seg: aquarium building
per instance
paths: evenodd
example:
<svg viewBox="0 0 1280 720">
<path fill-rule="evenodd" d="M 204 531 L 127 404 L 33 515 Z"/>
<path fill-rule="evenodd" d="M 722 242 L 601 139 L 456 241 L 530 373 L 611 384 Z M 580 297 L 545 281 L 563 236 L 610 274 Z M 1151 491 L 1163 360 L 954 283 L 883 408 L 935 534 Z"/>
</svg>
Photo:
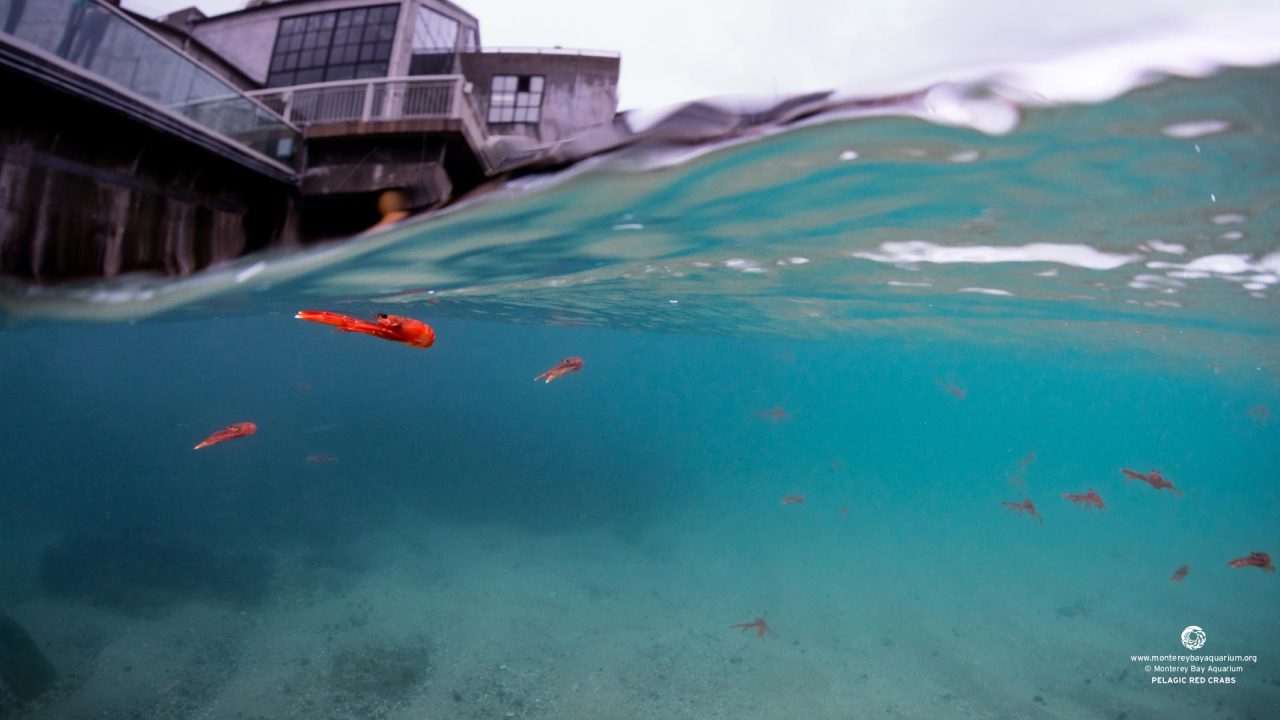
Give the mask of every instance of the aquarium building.
<svg viewBox="0 0 1280 720">
<path fill-rule="evenodd" d="M 406 209 L 434 208 L 592 128 L 614 122 L 620 61 L 618 53 L 557 48 L 485 48 L 478 19 L 447 0 L 252 0 L 241 10 L 208 17 L 194 6 L 157 19 L 144 18 L 104 0 L 0 0 L 0 72 L 50 98 L 57 111 L 24 113 L 11 105 L 0 118 L 0 178 L 8 178 L 6 207 L 0 207 L 0 272 L 37 277 L 117 273 L 141 267 L 183 272 L 261 245 L 347 235 L 380 220 L 389 197 Z M 66 222 L 63 203 L 49 202 L 49 196 L 67 198 L 71 187 L 78 211 L 110 222 Z M 131 242 L 144 242 L 149 250 L 96 263 L 95 257 Z M 60 154 L 59 145 L 74 155 L 46 163 L 29 183 L 31 160 Z M 109 129 L 110 151 L 96 148 L 94 127 Z M 199 247 L 210 223 L 195 223 L 196 217 L 214 218 L 217 230 Z M 177 197 L 167 189 L 176 174 L 183 177 Z"/>
</svg>

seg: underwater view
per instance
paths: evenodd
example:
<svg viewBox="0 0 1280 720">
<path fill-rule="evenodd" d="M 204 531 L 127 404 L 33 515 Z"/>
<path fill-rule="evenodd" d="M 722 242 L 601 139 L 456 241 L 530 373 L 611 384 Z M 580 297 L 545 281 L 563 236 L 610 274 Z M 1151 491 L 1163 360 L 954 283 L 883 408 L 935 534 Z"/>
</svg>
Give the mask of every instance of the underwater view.
<svg viewBox="0 0 1280 720">
<path fill-rule="evenodd" d="M 330 245 L 258 253 L 182 279 L 137 276 L 59 285 L 5 283 L 0 298 L 0 667 L 0 719 L 118 718 L 335 719 L 506 718 L 1047 718 L 1263 720 L 1280 716 L 1280 418 L 1280 125 L 1278 66 L 1147 82 L 1107 101 L 1073 104 L 1027 103 L 987 87 L 941 87 L 890 103 L 791 119 L 708 145 L 647 140 L 551 174 L 530 175 L 438 213 Z"/>
</svg>

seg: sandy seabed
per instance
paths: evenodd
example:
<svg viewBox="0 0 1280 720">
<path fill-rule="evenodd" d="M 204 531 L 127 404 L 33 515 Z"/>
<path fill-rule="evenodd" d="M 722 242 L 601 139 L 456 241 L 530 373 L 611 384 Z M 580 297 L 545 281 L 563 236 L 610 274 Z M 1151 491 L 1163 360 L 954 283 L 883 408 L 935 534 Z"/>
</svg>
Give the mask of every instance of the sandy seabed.
<svg viewBox="0 0 1280 720">
<path fill-rule="evenodd" d="M 30 599 L 10 611 L 35 635 L 63 676 L 57 689 L 30 707 L 9 709 L 15 720 L 73 720 L 93 718 L 327 719 L 522 718 L 1103 718 L 1109 720 L 1149 718 L 1265 718 L 1265 708 L 1280 707 L 1280 681 L 1274 668 L 1251 668 L 1232 687 L 1154 687 L 1115 636 L 1141 621 L 1120 590 L 1023 602 L 994 602 L 991 588 L 999 574 L 967 573 L 969 585 L 939 584 L 880 552 L 850 552 L 845 560 L 812 562 L 799 547 L 756 547 L 728 524 L 695 531 L 671 523 L 628 539 L 606 529 L 547 535 L 496 524 L 447 526 L 403 519 L 337 553 L 278 551 L 275 588 L 266 603 L 247 609 L 194 601 L 138 617 L 68 600 Z M 764 616 L 775 634 L 762 638 L 729 626 Z M 822 537 L 838 539 L 844 530 L 834 521 Z"/>
</svg>

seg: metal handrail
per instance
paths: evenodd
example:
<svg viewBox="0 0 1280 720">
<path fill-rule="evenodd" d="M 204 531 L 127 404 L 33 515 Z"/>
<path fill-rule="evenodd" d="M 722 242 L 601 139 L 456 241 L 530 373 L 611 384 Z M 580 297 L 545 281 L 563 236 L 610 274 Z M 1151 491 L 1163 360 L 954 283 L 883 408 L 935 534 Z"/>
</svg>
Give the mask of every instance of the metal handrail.
<svg viewBox="0 0 1280 720">
<path fill-rule="evenodd" d="M 458 74 L 442 74 L 440 75 L 427 75 L 378 77 L 348 80 L 327 81 L 314 83 L 264 88 L 263 89 L 247 91 L 246 95 L 257 96 L 267 95 L 284 91 L 295 91 L 337 87 L 375 83 L 396 82 L 426 80 L 431 81 L 466 81 L 465 76 Z"/>
<path fill-rule="evenodd" d="M 540 47 L 483 47 L 478 52 L 487 53 L 537 54 L 583 56 L 614 58 L 621 58 L 621 53 L 617 51 L 586 49 L 578 49 L 554 47 L 550 48 Z"/>
<path fill-rule="evenodd" d="M 406 76 L 323 82 L 250 91 L 249 95 L 297 125 L 311 125 L 328 123 L 385 121 L 409 118 L 445 118 L 458 120 L 469 145 L 484 157 L 487 135 L 487 131 L 470 93 L 470 83 L 462 75 L 433 75 L 429 76 Z"/>
<path fill-rule="evenodd" d="M 248 93 L 293 122 L 302 125 L 332 122 L 386 120 L 420 117 L 442 117 L 459 119 L 483 136 L 482 126 L 476 120 L 477 115 L 466 90 L 467 79 L 459 75 L 377 78 L 337 81 L 265 89 Z"/>
</svg>

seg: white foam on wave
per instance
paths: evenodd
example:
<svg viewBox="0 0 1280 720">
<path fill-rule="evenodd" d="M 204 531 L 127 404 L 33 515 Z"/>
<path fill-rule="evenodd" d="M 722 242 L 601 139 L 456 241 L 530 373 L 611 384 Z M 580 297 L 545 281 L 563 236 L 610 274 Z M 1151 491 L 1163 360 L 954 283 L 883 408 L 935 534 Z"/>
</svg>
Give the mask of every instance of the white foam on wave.
<svg viewBox="0 0 1280 720">
<path fill-rule="evenodd" d="M 916 109 L 923 118 L 946 124 L 967 126 L 991 134 L 1006 134 L 1016 125 L 1019 107 L 1051 106 L 1067 103 L 1101 103 L 1168 77 L 1204 78 L 1225 67 L 1262 67 L 1280 62 L 1280 45 L 1273 40 L 1280 35 L 1280 2 L 1246 2 L 1169 14 L 1158 22 L 1146 22 L 1112 33 L 1080 33 L 1073 45 L 1053 43 L 1019 47 L 1015 41 L 992 52 L 1008 58 L 999 62 L 973 62 L 960 58 L 946 67 L 911 69 L 911 63 L 899 63 L 906 70 L 883 72 L 872 78 L 855 78 L 852 92 L 837 92 L 836 98 L 847 100 L 928 87 L 925 97 Z M 1168 125 L 1164 132 L 1172 137 L 1195 138 L 1230 129 L 1223 121 L 1207 118 Z"/>
<path fill-rule="evenodd" d="M 1110 270 L 1141 260 L 1142 255 L 1105 252 L 1084 244 L 1034 243 L 1018 246 L 944 246 L 925 241 L 882 242 L 877 251 L 852 252 L 852 257 L 880 262 L 897 263 L 927 262 L 932 263 L 1001 263 L 1046 262 L 1098 270 Z"/>
<path fill-rule="evenodd" d="M 1165 242 L 1157 239 L 1151 239 L 1146 244 L 1151 250 L 1162 253 L 1180 255 L 1184 254 L 1187 250 L 1186 246 L 1178 243 Z"/>
<path fill-rule="evenodd" d="M 1202 279 L 1212 277 L 1212 273 L 1195 270 L 1175 270 L 1167 273 L 1167 277 L 1181 279 Z"/>
<path fill-rule="evenodd" d="M 265 262 L 259 261 L 235 274 L 233 280 L 235 284 L 241 284 L 255 277 L 263 272 L 268 267 Z"/>
<path fill-rule="evenodd" d="M 1230 7 L 1219 7 L 1216 13 L 1169 23 L 1163 26 L 1126 34 L 1117 41 L 1102 42 L 1040 62 L 1017 63 L 1009 70 L 990 69 L 1000 85 L 1026 93 L 1019 98 L 1026 104 L 1074 102 L 1096 103 L 1112 99 L 1132 89 L 1153 83 L 1168 75 L 1195 78 L 1208 76 L 1223 66 L 1263 66 L 1280 61 L 1280 46 L 1273 39 L 1280 36 L 1280 4 L 1243 3 Z"/>
<path fill-rule="evenodd" d="M 1238 283 L 1254 297 L 1266 300 L 1268 290 L 1280 281 L 1280 251 L 1274 251 L 1257 259 L 1245 254 L 1216 254 L 1199 257 L 1184 263 L 1153 261 L 1146 263 L 1147 268 L 1166 270 L 1168 278 L 1191 279 L 1215 278 Z"/>
<path fill-rule="evenodd" d="M 987 96 L 971 93 L 969 86 L 946 83 L 931 87 L 925 94 L 921 102 L 924 115 L 933 122 L 970 128 L 992 135 L 1007 134 L 1016 128 L 1020 119 L 1020 110 L 1015 102 L 996 96 Z"/>
<path fill-rule="evenodd" d="M 1166 136 L 1183 139 L 1198 138 L 1222 132 L 1230 128 L 1230 123 L 1220 120 L 1211 120 L 1192 121 L 1168 125 L 1161 130 Z"/>
<path fill-rule="evenodd" d="M 1215 254 L 1196 258 L 1184 264 L 1171 263 L 1158 261 L 1147 262 L 1147 267 L 1155 269 L 1176 269 L 1186 271 L 1196 271 L 1214 274 L 1239 274 L 1252 271 L 1255 267 L 1249 255 L 1241 254 Z"/>
</svg>

